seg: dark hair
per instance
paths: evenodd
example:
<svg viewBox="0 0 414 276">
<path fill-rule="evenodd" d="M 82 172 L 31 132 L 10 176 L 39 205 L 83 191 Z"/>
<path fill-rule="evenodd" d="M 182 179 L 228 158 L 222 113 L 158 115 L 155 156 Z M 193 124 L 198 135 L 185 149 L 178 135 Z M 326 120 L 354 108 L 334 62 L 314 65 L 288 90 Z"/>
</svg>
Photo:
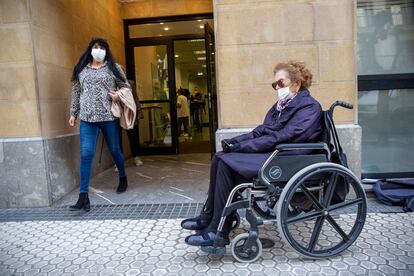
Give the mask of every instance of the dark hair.
<svg viewBox="0 0 414 276">
<path fill-rule="evenodd" d="M 290 61 L 280 63 L 275 66 L 273 71 L 275 75 L 277 71 L 281 70 L 285 70 L 289 75 L 291 81 L 294 82 L 300 82 L 301 86 L 300 90 L 301 89 L 307 89 L 311 86 L 312 82 L 312 78 L 313 76 L 309 69 L 306 68 L 304 62 L 290 60 Z"/>
<path fill-rule="evenodd" d="M 93 58 L 91 54 L 92 47 L 97 43 L 101 47 L 105 48 L 106 52 L 105 59 L 109 68 L 117 78 L 125 82 L 126 80 L 121 73 L 116 65 L 115 61 L 109 47 L 108 43 L 105 39 L 101 38 L 92 38 L 87 48 L 80 58 L 77 64 L 74 68 L 72 76 L 72 81 L 79 80 L 79 74 L 83 69 L 86 66 L 91 62 L 92 62 Z"/>
</svg>

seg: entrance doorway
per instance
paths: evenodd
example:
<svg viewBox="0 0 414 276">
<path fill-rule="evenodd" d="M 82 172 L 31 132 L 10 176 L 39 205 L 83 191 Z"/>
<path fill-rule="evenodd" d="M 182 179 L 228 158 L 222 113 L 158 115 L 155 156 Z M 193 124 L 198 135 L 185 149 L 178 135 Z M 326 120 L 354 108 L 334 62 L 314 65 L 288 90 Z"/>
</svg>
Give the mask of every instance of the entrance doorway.
<svg viewBox="0 0 414 276">
<path fill-rule="evenodd" d="M 143 112 L 144 116 L 139 122 L 139 150 L 141 155 L 215 152 L 215 132 L 217 128 L 217 101 L 215 80 L 214 39 L 212 14 L 187 17 L 174 17 L 150 19 L 125 20 L 126 61 L 127 77 L 135 83 Z"/>
</svg>

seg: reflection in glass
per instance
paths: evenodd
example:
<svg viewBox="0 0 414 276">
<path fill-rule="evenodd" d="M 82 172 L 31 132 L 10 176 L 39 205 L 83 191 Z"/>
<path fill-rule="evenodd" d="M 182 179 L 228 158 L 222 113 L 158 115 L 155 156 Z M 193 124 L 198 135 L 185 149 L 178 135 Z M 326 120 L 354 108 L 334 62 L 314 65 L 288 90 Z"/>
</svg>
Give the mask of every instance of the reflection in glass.
<svg viewBox="0 0 414 276">
<path fill-rule="evenodd" d="M 166 103 L 145 103 L 141 104 L 141 108 L 144 114 L 144 118 L 140 120 L 139 124 L 140 142 L 141 147 L 171 147 L 171 129 L 170 106 L 168 102 Z"/>
<path fill-rule="evenodd" d="M 168 68 L 167 45 L 158 45 L 156 46 L 150 46 L 136 47 L 134 48 L 135 66 L 135 70 L 138 96 L 141 101 L 150 100 L 168 100 L 169 96 L 168 75 Z"/>
<path fill-rule="evenodd" d="M 387 74 L 410 73 L 414 73 L 414 9 L 412 0 L 397 0 L 381 1 L 377 0 L 369 1 L 363 1 L 359 0 L 357 6 L 358 42 L 358 75 L 364 75 Z"/>
<path fill-rule="evenodd" d="M 408 172 L 414 171 L 414 127 L 414 89 L 395 89 L 391 90 L 359 91 L 358 112 L 359 123 L 362 128 L 362 167 L 363 173 Z"/>
</svg>

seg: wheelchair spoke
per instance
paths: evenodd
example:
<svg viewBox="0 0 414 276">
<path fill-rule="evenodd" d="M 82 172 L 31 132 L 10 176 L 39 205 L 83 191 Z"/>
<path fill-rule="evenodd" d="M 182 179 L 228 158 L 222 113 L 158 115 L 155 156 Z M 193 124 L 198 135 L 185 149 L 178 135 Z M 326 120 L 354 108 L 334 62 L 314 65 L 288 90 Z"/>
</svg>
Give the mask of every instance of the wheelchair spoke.
<svg viewBox="0 0 414 276">
<path fill-rule="evenodd" d="M 321 217 L 322 216 L 322 212 L 320 211 L 316 211 L 312 212 L 296 216 L 286 220 L 289 225 L 291 223 L 300 222 L 308 220 L 310 220 Z"/>
<path fill-rule="evenodd" d="M 316 197 L 302 184 L 301 183 L 300 187 L 305 194 L 314 204 L 317 209 L 322 210 L 323 210 L 323 207 Z"/>
<path fill-rule="evenodd" d="M 348 241 L 349 239 L 349 237 L 348 236 L 336 222 L 332 217 L 333 216 L 329 215 L 326 217 L 328 221 L 336 231 L 340 234 L 344 241 Z"/>
<path fill-rule="evenodd" d="M 337 204 L 330 206 L 326 209 L 330 212 L 336 210 L 337 210 L 351 206 L 356 204 L 360 204 L 364 201 L 363 200 L 362 198 L 358 198 L 356 199 L 355 199 L 347 201 Z"/>
<path fill-rule="evenodd" d="M 335 171 L 331 176 L 329 181 L 327 190 L 325 196 L 323 200 L 323 205 L 324 207 L 328 207 L 331 201 L 336 185 L 338 177 L 338 175 Z"/>
<path fill-rule="evenodd" d="M 319 217 L 316 221 L 314 229 L 308 246 L 308 250 L 311 252 L 313 252 L 316 244 L 318 240 L 324 221 L 325 218 L 323 217 Z"/>
</svg>

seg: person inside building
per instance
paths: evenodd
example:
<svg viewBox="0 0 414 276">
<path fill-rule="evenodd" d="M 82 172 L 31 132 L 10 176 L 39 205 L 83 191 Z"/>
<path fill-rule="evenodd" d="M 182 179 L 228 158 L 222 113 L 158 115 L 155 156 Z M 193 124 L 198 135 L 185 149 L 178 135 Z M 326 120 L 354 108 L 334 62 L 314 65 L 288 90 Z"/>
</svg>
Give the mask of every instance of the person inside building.
<svg viewBox="0 0 414 276">
<path fill-rule="evenodd" d="M 207 247 L 213 245 L 219 223 L 228 197 L 232 189 L 237 185 L 244 182 L 251 182 L 253 177 L 257 176 L 258 171 L 274 150 L 276 145 L 280 143 L 293 143 L 316 142 L 322 132 L 321 118 L 322 114 L 321 106 L 310 94 L 308 89 L 311 85 L 312 75 L 303 62 L 293 61 L 287 61 L 276 65 L 274 69 L 274 81 L 272 85 L 278 96 L 278 100 L 267 113 L 263 123 L 255 128 L 249 133 L 237 136 L 231 139 L 222 140 L 223 151 L 215 154 L 212 159 L 210 175 L 210 180 L 207 199 L 203 209 L 198 217 L 182 220 L 181 227 L 188 230 L 196 230 L 200 232 L 186 237 L 185 242 L 190 245 Z M 232 222 L 232 216 L 228 216 L 225 222 L 221 238 L 228 242 L 228 236 Z"/>
<path fill-rule="evenodd" d="M 180 88 L 177 92 L 177 106 L 178 126 L 178 133 L 181 134 L 181 127 L 183 124 L 184 128 L 184 137 L 188 137 L 192 135 L 190 135 L 189 126 L 189 106 L 187 98 L 184 94 L 184 90 Z"/>
<path fill-rule="evenodd" d="M 111 106 L 113 101 L 120 101 L 119 96 L 116 91 L 125 87 L 130 88 L 125 75 L 121 68 L 115 61 L 110 50 L 108 42 L 102 38 L 93 38 L 79 60 L 73 71 L 72 80 L 72 95 L 70 113 L 69 125 L 73 127 L 76 123 L 78 115 L 80 120 L 80 147 L 81 153 L 80 176 L 80 192 L 78 200 L 75 205 L 69 206 L 73 210 L 90 210 L 90 203 L 88 195 L 90 178 L 92 166 L 98 135 L 102 130 L 106 143 L 119 171 L 119 184 L 117 190 L 118 193 L 125 192 L 127 188 L 127 178 L 124 163 L 124 157 L 120 148 L 118 119 L 111 113 Z"/>
<path fill-rule="evenodd" d="M 203 95 L 200 91 L 198 87 L 194 87 L 194 94 L 191 99 L 191 105 L 193 109 L 193 124 L 194 130 L 198 131 L 202 131 L 203 115 L 205 103 L 205 100 Z"/>
</svg>

